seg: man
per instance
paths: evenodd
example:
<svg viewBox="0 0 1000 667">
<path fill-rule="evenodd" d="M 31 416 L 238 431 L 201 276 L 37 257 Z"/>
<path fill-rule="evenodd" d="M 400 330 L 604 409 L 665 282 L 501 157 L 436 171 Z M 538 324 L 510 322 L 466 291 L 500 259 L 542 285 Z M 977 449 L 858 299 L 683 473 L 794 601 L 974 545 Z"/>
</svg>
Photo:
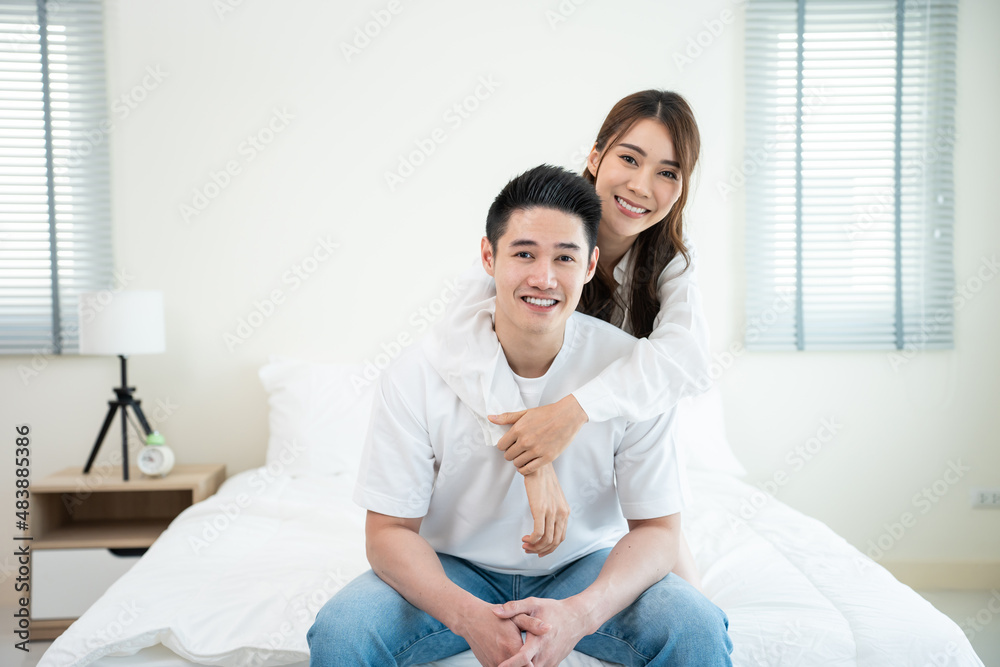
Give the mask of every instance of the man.
<svg viewBox="0 0 1000 667">
<path fill-rule="evenodd" d="M 595 274 L 598 252 L 595 246 L 602 205 L 592 187 L 574 173 L 544 165 L 512 179 L 492 204 L 481 249 L 483 267 L 496 281 L 495 309 L 479 313 L 470 324 L 466 349 L 437 350 L 433 338 L 406 351 L 381 378 L 354 499 L 367 509 L 367 555 L 373 569 L 348 584 L 323 607 L 308 635 L 312 665 L 417 665 L 471 649 L 482 665 L 509 667 L 558 665 L 573 649 L 604 660 L 629 665 L 731 665 L 727 616 L 685 581 L 670 572 L 675 562 L 686 483 L 671 440 L 672 412 L 646 422 L 629 423 L 619 419 L 585 425 L 569 449 L 552 464 L 573 511 L 565 540 L 552 552 L 532 554 L 525 534 L 534 525 L 524 488 L 547 479 L 519 475 L 496 448 L 488 414 L 551 402 L 572 391 L 630 349 L 635 339 L 609 324 L 574 312 L 584 283 Z"/>
</svg>

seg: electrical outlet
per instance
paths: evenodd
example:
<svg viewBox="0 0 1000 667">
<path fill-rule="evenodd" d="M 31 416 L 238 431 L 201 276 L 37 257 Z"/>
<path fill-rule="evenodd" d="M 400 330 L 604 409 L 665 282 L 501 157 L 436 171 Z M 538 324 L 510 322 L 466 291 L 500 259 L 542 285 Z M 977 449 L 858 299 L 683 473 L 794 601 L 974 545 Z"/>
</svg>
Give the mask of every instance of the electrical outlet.
<svg viewBox="0 0 1000 667">
<path fill-rule="evenodd" d="M 1000 487 L 992 488 L 975 488 L 970 491 L 971 506 L 974 508 L 979 508 L 1000 509 Z"/>
</svg>

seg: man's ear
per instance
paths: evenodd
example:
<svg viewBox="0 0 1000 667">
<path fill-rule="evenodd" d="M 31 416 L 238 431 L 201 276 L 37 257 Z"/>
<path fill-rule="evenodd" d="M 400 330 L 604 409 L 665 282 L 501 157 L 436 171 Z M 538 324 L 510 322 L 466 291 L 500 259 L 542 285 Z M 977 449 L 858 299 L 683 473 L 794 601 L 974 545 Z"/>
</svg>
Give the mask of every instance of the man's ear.
<svg viewBox="0 0 1000 667">
<path fill-rule="evenodd" d="M 588 282 L 595 276 L 599 253 L 599 249 L 596 245 L 591 257 L 587 270 L 587 272 L 584 283 Z"/>
<path fill-rule="evenodd" d="M 484 236 L 481 241 L 481 258 L 483 266 L 486 272 L 492 277 L 494 276 L 495 269 L 494 265 L 495 259 L 492 246 L 487 236 Z"/>
<path fill-rule="evenodd" d="M 586 167 L 590 174 L 596 179 L 598 169 L 598 165 L 600 161 L 601 153 L 598 151 L 595 143 L 590 152 L 587 159 Z"/>
</svg>

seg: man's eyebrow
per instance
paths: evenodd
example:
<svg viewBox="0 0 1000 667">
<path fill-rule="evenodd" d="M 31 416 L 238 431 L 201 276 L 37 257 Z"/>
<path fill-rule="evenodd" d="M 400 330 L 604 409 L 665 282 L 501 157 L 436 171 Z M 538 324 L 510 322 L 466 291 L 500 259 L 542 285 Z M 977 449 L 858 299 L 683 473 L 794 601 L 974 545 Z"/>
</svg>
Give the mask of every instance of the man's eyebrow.
<svg viewBox="0 0 1000 667">
<path fill-rule="evenodd" d="M 509 244 L 511 248 L 518 247 L 537 247 L 540 245 L 532 239 L 515 239 Z M 582 248 L 578 244 L 570 242 L 562 242 L 555 244 L 555 247 L 566 250 L 579 250 Z"/>
<path fill-rule="evenodd" d="M 637 146 L 631 144 L 623 143 L 618 144 L 636 152 L 643 157 L 647 157 L 647 153 L 641 148 Z M 680 166 L 678 162 L 664 159 L 660 160 L 661 164 L 666 164 L 670 166 L 673 166 L 679 169 Z"/>
</svg>

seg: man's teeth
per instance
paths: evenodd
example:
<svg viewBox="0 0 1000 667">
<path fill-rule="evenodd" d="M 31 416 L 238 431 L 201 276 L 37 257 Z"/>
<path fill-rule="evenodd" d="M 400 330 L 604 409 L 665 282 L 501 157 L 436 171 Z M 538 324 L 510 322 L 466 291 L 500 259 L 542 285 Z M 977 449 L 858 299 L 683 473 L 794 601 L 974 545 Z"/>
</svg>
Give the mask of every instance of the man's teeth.
<svg viewBox="0 0 1000 667">
<path fill-rule="evenodd" d="M 644 213 L 648 211 L 647 209 L 634 207 L 625 202 L 624 200 L 616 196 L 616 199 L 621 206 L 627 210 L 635 213 L 640 214 Z"/>
<path fill-rule="evenodd" d="M 541 299 L 530 297 L 524 297 L 524 300 L 531 304 L 538 306 L 544 307 L 548 307 L 554 305 L 557 301 L 553 299 Z"/>
</svg>

